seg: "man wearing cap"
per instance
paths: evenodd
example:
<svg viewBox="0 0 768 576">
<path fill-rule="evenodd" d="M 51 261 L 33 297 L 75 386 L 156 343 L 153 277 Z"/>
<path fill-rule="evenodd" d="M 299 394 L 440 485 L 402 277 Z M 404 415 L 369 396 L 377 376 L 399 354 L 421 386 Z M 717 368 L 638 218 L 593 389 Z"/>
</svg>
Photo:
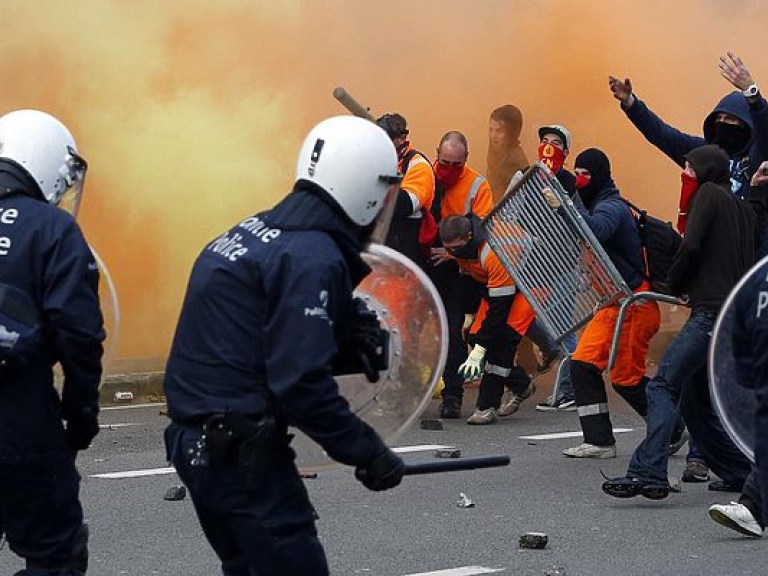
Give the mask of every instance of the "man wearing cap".
<svg viewBox="0 0 768 576">
<path fill-rule="evenodd" d="M 537 153 L 538 160 L 547 166 L 554 174 L 567 193 L 572 196 L 575 192 L 575 176 L 563 166 L 571 148 L 571 139 L 570 132 L 563 125 L 551 124 L 542 126 L 538 130 L 540 141 Z M 576 409 L 573 387 L 570 376 L 570 359 L 566 358 L 558 376 L 558 381 L 552 395 L 535 407 L 540 411 L 571 411 Z M 542 353 L 541 372 L 551 365 L 562 355 L 562 351 L 538 321 L 534 320 L 525 336 L 537 345 Z M 522 399 L 509 390 L 498 412 L 503 416 L 509 411 L 514 411 Z M 562 343 L 569 355 L 576 348 L 576 335 L 569 335 Z M 527 168 L 525 168 L 514 175 L 513 182 L 516 182 Z"/>
<path fill-rule="evenodd" d="M 538 131 L 540 141 L 537 153 L 539 161 L 545 164 L 554 174 L 567 192 L 571 195 L 575 192 L 575 176 L 564 167 L 565 161 L 569 153 L 571 145 L 571 140 L 570 133 L 564 126 L 552 124 L 540 127 Z"/>
</svg>

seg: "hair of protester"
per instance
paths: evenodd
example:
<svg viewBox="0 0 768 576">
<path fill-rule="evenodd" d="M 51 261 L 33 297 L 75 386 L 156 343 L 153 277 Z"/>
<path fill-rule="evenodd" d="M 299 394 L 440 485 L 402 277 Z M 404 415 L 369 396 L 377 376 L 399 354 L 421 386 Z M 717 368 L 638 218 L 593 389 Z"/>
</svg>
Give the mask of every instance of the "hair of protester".
<svg viewBox="0 0 768 576">
<path fill-rule="evenodd" d="M 469 239 L 471 228 L 471 222 L 465 215 L 449 215 L 439 224 L 440 235 L 443 242 L 453 242 L 457 240 L 465 240 Z"/>
</svg>

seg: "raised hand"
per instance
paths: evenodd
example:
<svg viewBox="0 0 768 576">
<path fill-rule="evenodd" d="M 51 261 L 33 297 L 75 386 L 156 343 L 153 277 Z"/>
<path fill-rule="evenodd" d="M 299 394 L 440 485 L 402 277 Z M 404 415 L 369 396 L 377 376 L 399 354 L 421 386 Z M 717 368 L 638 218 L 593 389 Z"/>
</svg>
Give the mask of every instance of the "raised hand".
<svg viewBox="0 0 768 576">
<path fill-rule="evenodd" d="M 741 59 L 733 53 L 729 51 L 726 56 L 721 56 L 719 64 L 721 75 L 735 87 L 742 91 L 746 90 L 750 86 L 755 83 L 749 71 Z"/>
<path fill-rule="evenodd" d="M 630 107 L 634 103 L 634 99 L 632 85 L 630 79 L 626 78 L 623 80 L 613 76 L 609 76 L 609 87 L 614 97 L 620 101 L 622 106 L 626 108 Z"/>
</svg>

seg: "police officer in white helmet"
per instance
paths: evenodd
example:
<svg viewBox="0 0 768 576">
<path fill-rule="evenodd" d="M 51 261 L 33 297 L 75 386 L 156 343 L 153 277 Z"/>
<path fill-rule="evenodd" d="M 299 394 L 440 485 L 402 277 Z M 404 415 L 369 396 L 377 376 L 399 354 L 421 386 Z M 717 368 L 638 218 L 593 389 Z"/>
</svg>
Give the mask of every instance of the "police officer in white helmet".
<svg viewBox="0 0 768 576">
<path fill-rule="evenodd" d="M 338 390 L 331 367 L 340 364 L 369 363 L 376 347 L 365 346 L 380 330 L 378 322 L 359 308 L 351 293 L 370 270 L 360 256 L 373 232 L 382 240 L 387 232 L 381 216 L 390 216 L 399 178 L 395 149 L 387 134 L 373 123 L 354 117 L 333 117 L 318 124 L 307 135 L 299 155 L 294 189 L 270 211 L 250 216 L 208 244 L 194 264 L 166 370 L 165 387 L 172 422 L 165 434 L 169 457 L 189 490 L 205 535 L 220 558 L 224 576 L 325 576 L 329 569 L 315 529 L 314 512 L 296 467 L 287 426 L 299 427 L 337 461 L 356 467 L 356 477 L 370 490 L 386 490 L 399 484 L 405 467 L 401 459 L 387 447 L 377 433 L 354 414 Z M 354 332 L 360 338 L 344 338 Z"/>
<path fill-rule="evenodd" d="M 0 117 L 0 536 L 5 535 L 11 550 L 26 560 L 26 568 L 16 576 L 78 576 L 86 573 L 88 532 L 79 498 L 80 477 L 75 466 L 76 453 L 87 448 L 98 431 L 98 388 L 101 377 L 104 330 L 98 295 L 98 268 L 75 218 L 87 167 L 68 129 L 58 119 L 38 110 L 19 110 Z M 59 362 L 65 375 L 61 397 L 54 388 L 53 365 Z"/>
</svg>

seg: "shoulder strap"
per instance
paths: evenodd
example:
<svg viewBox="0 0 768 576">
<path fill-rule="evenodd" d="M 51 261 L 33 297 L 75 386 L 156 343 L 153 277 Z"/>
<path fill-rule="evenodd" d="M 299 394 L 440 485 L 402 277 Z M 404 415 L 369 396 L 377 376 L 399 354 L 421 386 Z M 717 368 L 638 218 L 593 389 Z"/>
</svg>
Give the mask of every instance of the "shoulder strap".
<svg viewBox="0 0 768 576">
<path fill-rule="evenodd" d="M 643 209 L 632 203 L 623 197 L 619 196 L 620 200 L 626 204 L 629 208 L 633 210 L 639 215 L 644 218 L 647 214 L 647 211 Z"/>
<path fill-rule="evenodd" d="M 419 151 L 414 149 L 412 149 L 406 153 L 402 160 L 403 173 L 406 172 L 412 159 L 417 155 L 421 156 L 427 163 L 431 167 L 431 163 L 425 155 Z"/>
<path fill-rule="evenodd" d="M 647 280 L 650 278 L 648 259 L 647 250 L 647 246 L 644 229 L 638 229 L 640 240 L 644 270 L 638 269 L 635 265 L 619 254 L 616 255 Z M 640 208 L 623 197 L 619 196 L 619 199 L 638 215 L 636 224 L 641 227 L 645 224 L 648 212 Z"/>
</svg>

